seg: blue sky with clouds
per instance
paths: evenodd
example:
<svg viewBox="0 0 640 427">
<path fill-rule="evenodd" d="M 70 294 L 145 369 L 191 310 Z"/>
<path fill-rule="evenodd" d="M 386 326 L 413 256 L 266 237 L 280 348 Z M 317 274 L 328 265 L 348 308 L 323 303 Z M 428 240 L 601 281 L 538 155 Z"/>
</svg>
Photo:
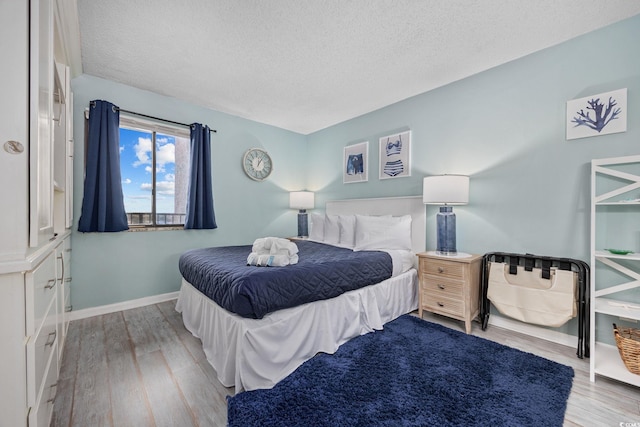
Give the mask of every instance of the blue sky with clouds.
<svg viewBox="0 0 640 427">
<path fill-rule="evenodd" d="M 126 212 L 152 212 L 152 136 L 151 132 L 120 128 L 120 156 L 122 184 Z M 156 139 L 156 182 L 157 192 L 156 197 L 158 213 L 174 213 L 175 175 L 175 137 L 157 134 Z"/>
</svg>

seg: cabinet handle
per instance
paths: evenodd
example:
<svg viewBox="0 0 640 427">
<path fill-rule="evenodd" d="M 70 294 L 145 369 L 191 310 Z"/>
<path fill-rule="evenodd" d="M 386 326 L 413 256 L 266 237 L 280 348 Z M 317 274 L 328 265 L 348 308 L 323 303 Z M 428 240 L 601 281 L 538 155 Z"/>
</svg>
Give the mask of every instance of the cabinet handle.
<svg viewBox="0 0 640 427">
<path fill-rule="evenodd" d="M 437 287 L 442 290 L 446 289 L 445 288 L 445 285 L 441 284 L 438 284 Z"/>
<path fill-rule="evenodd" d="M 444 304 L 440 302 L 437 302 L 437 305 L 440 307 L 444 307 Z"/>
<path fill-rule="evenodd" d="M 53 346 L 54 342 L 55 343 L 57 335 L 57 331 L 52 331 L 48 336 L 47 342 L 45 343 L 45 347 L 48 346 Z M 52 335 L 53 337 L 53 338 L 50 342 L 49 339 Z"/>
<path fill-rule="evenodd" d="M 64 258 L 62 254 L 59 254 L 57 258 L 61 261 L 61 277 L 57 280 L 60 280 L 60 282 L 63 282 L 65 275 L 65 267 Z"/>
<path fill-rule="evenodd" d="M 438 272 L 440 273 L 444 273 L 445 269 L 442 267 L 438 267 Z"/>
<path fill-rule="evenodd" d="M 57 391 L 56 389 L 56 394 L 51 398 L 47 400 L 47 403 L 54 403 L 56 398 Z M 57 382 L 53 384 L 49 387 L 51 389 L 58 386 Z"/>
<path fill-rule="evenodd" d="M 56 282 L 56 279 L 50 279 L 44 287 L 44 289 L 51 289 L 55 286 Z"/>
</svg>

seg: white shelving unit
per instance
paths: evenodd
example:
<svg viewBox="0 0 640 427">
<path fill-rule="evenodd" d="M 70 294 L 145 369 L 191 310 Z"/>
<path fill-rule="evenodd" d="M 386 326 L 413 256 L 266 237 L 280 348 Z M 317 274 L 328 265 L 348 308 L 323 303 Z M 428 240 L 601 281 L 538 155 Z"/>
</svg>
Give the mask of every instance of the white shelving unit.
<svg viewBox="0 0 640 427">
<path fill-rule="evenodd" d="M 640 155 L 634 156 L 592 160 L 591 187 L 591 284 L 590 377 L 591 381 L 595 381 L 597 375 L 610 378 L 640 387 L 640 375 L 633 374 L 625 368 L 613 339 L 612 323 L 637 323 L 640 318 Z M 634 251 L 628 255 L 614 254 L 607 249 L 620 249 Z M 603 333 L 607 327 L 610 331 L 610 336 Z"/>
</svg>

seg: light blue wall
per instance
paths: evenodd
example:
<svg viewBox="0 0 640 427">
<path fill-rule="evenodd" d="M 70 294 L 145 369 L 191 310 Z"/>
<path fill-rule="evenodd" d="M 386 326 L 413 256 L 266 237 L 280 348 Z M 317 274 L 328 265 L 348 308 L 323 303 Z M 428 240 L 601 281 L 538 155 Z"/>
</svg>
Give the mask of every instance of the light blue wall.
<svg viewBox="0 0 640 427">
<path fill-rule="evenodd" d="M 308 172 L 308 188 L 318 192 L 317 205 L 331 199 L 413 195 L 421 194 L 423 176 L 448 173 L 470 175 L 470 204 L 453 208 L 457 215 L 457 245 L 459 251 L 481 254 L 498 251 L 566 257 L 590 261 L 590 161 L 594 159 L 640 154 L 640 15 L 633 18 L 432 91 L 417 96 L 318 132 L 308 136 L 309 158 L 315 159 Z M 567 141 L 565 126 L 566 101 L 622 88 L 628 88 L 628 131 L 623 133 Z M 412 131 L 412 177 L 378 180 L 378 141 L 380 137 L 407 129 Z M 365 183 L 342 184 L 343 147 L 365 140 L 369 141 L 369 181 Z M 435 216 L 439 207 L 427 206 L 427 250 L 435 249 Z M 575 334 L 577 322 L 571 321 L 559 330 Z M 627 230 L 639 230 L 637 222 L 627 224 Z"/>
<path fill-rule="evenodd" d="M 475 253 L 502 251 L 589 259 L 589 234 L 590 160 L 596 158 L 640 154 L 640 16 L 523 58 L 318 132 L 308 136 L 309 157 L 313 159 L 308 176 L 309 189 L 318 191 L 318 205 L 327 199 L 422 194 L 422 177 L 437 174 L 467 174 L 471 176 L 469 205 L 453 208 L 457 215 L 458 250 Z M 628 88 L 628 132 L 567 141 L 565 137 L 565 101 L 621 88 Z M 378 138 L 404 129 L 412 129 L 412 177 L 378 180 Z M 344 147 L 368 139 L 370 160 L 369 182 L 343 185 L 340 169 Z M 435 248 L 435 222 L 436 206 L 427 206 L 427 249 Z"/>
<path fill-rule="evenodd" d="M 268 234 L 284 236 L 296 234 L 296 214 L 288 209 L 287 191 L 306 188 L 317 191 L 317 207 L 332 199 L 422 194 L 422 177 L 433 174 L 458 173 L 471 175 L 470 205 L 455 208 L 458 219 L 458 250 L 480 254 L 493 251 L 524 252 L 589 260 L 589 161 L 594 158 L 640 154 L 640 16 L 617 24 L 310 135 L 304 136 L 192 105 L 177 100 L 89 76 L 81 76 L 73 80 L 75 111 L 75 225 L 80 214 L 84 150 L 82 113 L 91 99 L 105 99 L 127 109 L 183 122 L 199 121 L 219 130 L 213 137 L 214 196 L 219 229 L 211 231 L 179 231 L 101 234 L 73 234 L 73 303 L 75 309 L 97 306 L 178 290 L 180 280 L 176 265 L 180 253 L 189 248 L 249 243 L 257 236 Z M 569 141 L 565 139 L 565 101 L 624 87 L 628 88 L 628 132 Z M 378 176 L 378 138 L 405 129 L 412 130 L 412 177 L 379 181 Z M 369 140 L 370 169 L 368 183 L 343 184 L 341 168 L 344 146 Z M 265 147 L 275 159 L 274 176 L 265 183 L 255 183 L 244 176 L 239 162 L 243 151 L 252 146 Z M 438 207 L 427 206 L 427 249 L 435 248 L 435 215 Z"/>
<path fill-rule="evenodd" d="M 288 191 L 304 189 L 306 148 L 305 137 L 302 135 L 199 107 L 171 98 L 86 75 L 73 79 L 75 152 L 74 161 L 74 213 L 72 285 L 72 302 L 74 309 L 100 306 L 179 290 L 180 277 L 177 267 L 179 255 L 187 249 L 212 246 L 250 244 L 258 236 L 270 235 L 288 236 L 297 234 L 297 213 L 288 208 Z M 93 99 L 105 99 L 125 109 L 185 123 L 200 122 L 218 130 L 212 136 L 212 166 L 215 210 L 218 229 L 214 230 L 102 233 L 80 233 L 76 231 L 83 197 L 84 145 L 84 111 Z M 241 161 L 243 153 L 252 146 L 266 149 L 273 158 L 274 170 L 270 178 L 263 182 L 252 181 L 242 172 Z"/>
</svg>

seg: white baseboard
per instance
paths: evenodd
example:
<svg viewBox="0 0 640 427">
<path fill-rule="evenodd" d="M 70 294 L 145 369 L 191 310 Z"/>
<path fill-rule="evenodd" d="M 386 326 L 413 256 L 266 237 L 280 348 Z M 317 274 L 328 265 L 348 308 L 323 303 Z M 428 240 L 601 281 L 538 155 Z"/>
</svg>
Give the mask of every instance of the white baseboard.
<svg viewBox="0 0 640 427">
<path fill-rule="evenodd" d="M 537 326 L 520 322 L 512 319 L 491 315 L 488 323 L 497 327 L 521 333 L 570 347 L 576 347 L 578 338 L 579 337 L 549 329 L 544 328 Z"/>
<path fill-rule="evenodd" d="M 70 321 L 92 317 L 145 306 L 167 301 L 177 299 L 179 292 L 172 292 L 170 293 L 151 296 L 102 306 L 70 311 L 67 315 Z"/>
</svg>

